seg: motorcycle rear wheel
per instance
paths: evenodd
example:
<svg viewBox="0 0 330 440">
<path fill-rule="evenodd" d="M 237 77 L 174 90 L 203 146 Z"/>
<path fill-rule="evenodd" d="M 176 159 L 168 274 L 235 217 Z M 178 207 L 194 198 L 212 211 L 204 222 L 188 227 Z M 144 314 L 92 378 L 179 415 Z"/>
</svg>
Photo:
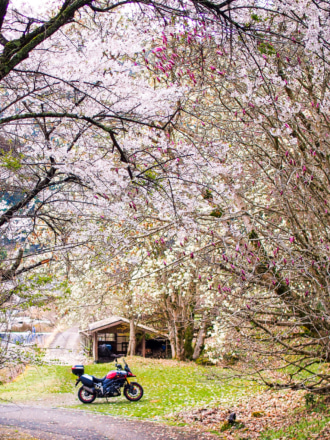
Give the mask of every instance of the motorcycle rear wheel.
<svg viewBox="0 0 330 440">
<path fill-rule="evenodd" d="M 78 397 L 81 402 L 85 404 L 89 404 L 93 402 L 95 400 L 96 396 L 96 394 L 92 394 L 85 390 L 83 386 L 79 389 L 78 393 Z"/>
<path fill-rule="evenodd" d="M 128 401 L 139 401 L 142 397 L 144 392 L 142 386 L 136 382 L 131 382 L 130 384 L 125 386 L 124 391 L 124 395 Z"/>
</svg>

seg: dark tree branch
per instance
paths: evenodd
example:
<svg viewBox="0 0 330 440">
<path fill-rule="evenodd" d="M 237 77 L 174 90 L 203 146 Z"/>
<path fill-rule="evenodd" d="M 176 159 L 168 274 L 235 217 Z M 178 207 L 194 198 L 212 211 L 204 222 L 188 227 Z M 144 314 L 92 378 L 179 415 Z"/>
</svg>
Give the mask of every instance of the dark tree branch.
<svg viewBox="0 0 330 440">
<path fill-rule="evenodd" d="M 46 177 L 37 184 L 34 189 L 27 194 L 24 199 L 17 203 L 0 216 L 0 227 L 11 220 L 15 213 L 21 209 L 27 206 L 29 202 L 35 198 L 37 194 L 38 194 L 43 190 L 48 187 L 50 183 L 54 177 L 57 169 L 52 166 L 47 173 Z"/>
<path fill-rule="evenodd" d="M 65 1 L 59 13 L 41 26 L 18 39 L 10 41 L 5 45 L 4 51 L 0 59 L 0 80 L 7 76 L 13 68 L 28 57 L 30 52 L 60 29 L 64 25 L 71 22 L 73 19 L 75 12 L 94 1 L 92 0 L 73 0 L 71 1 Z M 8 0 L 3 0 L 0 4 L 0 14 L 3 13 L 2 22 L 8 5 Z M 0 16 L 0 24 L 1 22 L 1 14 Z"/>
<path fill-rule="evenodd" d="M 23 249 L 21 248 L 18 253 L 17 257 L 14 263 L 11 268 L 6 271 L 0 272 L 0 281 L 8 281 L 14 278 L 15 277 L 17 268 L 18 268 L 21 263 L 23 256 Z"/>
<path fill-rule="evenodd" d="M 53 260 L 53 258 L 48 258 L 50 259 L 46 259 L 34 264 L 23 268 L 18 271 L 17 271 L 15 275 L 18 275 L 31 270 L 35 268 L 45 264 Z"/>
<path fill-rule="evenodd" d="M 0 31 L 1 29 L 4 21 L 5 15 L 6 17 L 7 9 L 9 4 L 9 0 L 0 0 Z"/>
</svg>

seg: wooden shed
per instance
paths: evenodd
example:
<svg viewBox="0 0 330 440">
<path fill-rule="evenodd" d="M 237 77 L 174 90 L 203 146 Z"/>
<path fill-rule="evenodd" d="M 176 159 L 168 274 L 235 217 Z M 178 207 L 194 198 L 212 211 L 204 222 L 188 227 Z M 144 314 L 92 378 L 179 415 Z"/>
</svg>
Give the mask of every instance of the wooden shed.
<svg viewBox="0 0 330 440">
<path fill-rule="evenodd" d="M 107 357 L 102 348 L 106 345 L 112 345 L 111 353 L 123 356 L 127 354 L 129 342 L 130 322 L 128 319 L 117 316 L 110 317 L 90 324 L 86 330 L 80 332 L 85 348 L 93 357 L 96 362 L 101 361 L 107 361 Z M 140 324 L 135 325 L 136 343 L 136 354 L 145 357 L 168 357 L 170 349 L 168 338 L 157 330 Z"/>
</svg>

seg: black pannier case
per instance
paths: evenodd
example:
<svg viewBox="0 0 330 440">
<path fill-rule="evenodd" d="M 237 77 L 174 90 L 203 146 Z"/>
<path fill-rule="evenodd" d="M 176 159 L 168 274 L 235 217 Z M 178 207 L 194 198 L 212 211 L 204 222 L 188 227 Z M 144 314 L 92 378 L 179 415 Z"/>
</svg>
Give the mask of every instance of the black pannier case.
<svg viewBox="0 0 330 440">
<path fill-rule="evenodd" d="M 72 373 L 77 376 L 79 377 L 83 375 L 84 373 L 84 366 L 82 365 L 74 365 L 76 366 L 72 366 Z"/>
<path fill-rule="evenodd" d="M 88 387 L 93 387 L 94 384 L 93 377 L 87 374 L 85 374 L 80 377 L 81 382 Z"/>
</svg>

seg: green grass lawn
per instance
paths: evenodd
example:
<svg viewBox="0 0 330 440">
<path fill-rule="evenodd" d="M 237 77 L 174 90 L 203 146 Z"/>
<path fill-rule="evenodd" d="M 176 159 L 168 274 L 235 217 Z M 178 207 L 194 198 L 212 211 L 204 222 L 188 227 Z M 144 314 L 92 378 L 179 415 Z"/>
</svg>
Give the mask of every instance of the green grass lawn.
<svg viewBox="0 0 330 440">
<path fill-rule="evenodd" d="M 319 420 L 315 419 L 313 420 L 302 420 L 298 422 L 287 428 L 278 430 L 269 430 L 263 433 L 260 440 L 277 440 L 281 439 L 292 440 L 310 440 L 317 437 L 317 436 L 322 430 L 330 420 L 330 416 L 326 416 Z"/>
<path fill-rule="evenodd" d="M 97 399 L 92 405 L 84 405 L 73 401 L 68 405 L 81 409 L 119 416 L 155 419 L 161 419 L 168 414 L 177 412 L 186 408 L 208 406 L 213 406 L 219 403 L 231 405 L 235 403 L 240 396 L 256 392 L 257 388 L 242 382 L 228 382 L 222 383 L 208 378 L 215 373 L 220 373 L 221 368 L 199 366 L 193 363 L 144 359 L 136 357 L 128 359 L 129 366 L 137 376 L 136 380 L 144 387 L 144 395 L 140 402 L 129 402 L 122 396 L 108 399 L 108 403 L 103 399 Z M 0 390 L 0 398 L 16 402 L 28 402 L 33 403 L 33 400 L 48 400 L 56 403 L 56 395 L 62 394 L 76 396 L 77 390 L 74 386 L 75 380 L 70 367 L 62 366 L 45 366 L 41 367 L 31 367 L 14 382 L 3 386 Z M 89 365 L 85 367 L 85 372 L 102 378 L 110 369 L 114 369 L 114 364 L 105 364 Z"/>
</svg>

